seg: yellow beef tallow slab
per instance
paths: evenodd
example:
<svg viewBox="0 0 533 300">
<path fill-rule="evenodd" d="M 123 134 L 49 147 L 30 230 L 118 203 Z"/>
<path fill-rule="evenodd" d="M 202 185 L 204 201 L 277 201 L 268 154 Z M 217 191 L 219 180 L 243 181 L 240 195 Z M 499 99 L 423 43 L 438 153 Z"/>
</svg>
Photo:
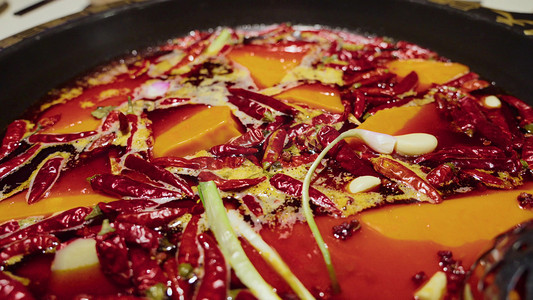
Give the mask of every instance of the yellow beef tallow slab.
<svg viewBox="0 0 533 300">
<path fill-rule="evenodd" d="M 302 104 L 309 107 L 321 109 L 333 113 L 343 113 L 344 109 L 339 93 L 336 89 L 318 84 L 314 84 L 310 85 L 301 85 L 283 92 L 275 96 L 275 98 L 291 103 L 298 104 Z"/>
<path fill-rule="evenodd" d="M 229 107 L 215 106 L 206 108 L 195 114 L 189 118 L 177 124 L 155 138 L 153 150 L 156 157 L 171 156 L 176 156 L 181 157 L 192 154 L 204 149 L 209 149 L 213 146 L 225 143 L 234 137 L 241 135 L 239 128 L 239 124 L 233 118 Z"/>
<path fill-rule="evenodd" d="M 414 71 L 417 73 L 419 80 L 419 91 L 427 88 L 432 84 L 442 84 L 459 77 L 469 72 L 469 68 L 466 66 L 459 63 L 445 62 L 428 60 L 412 59 L 406 60 L 397 60 L 387 63 L 387 66 L 391 72 L 401 77 L 407 76 L 410 72 Z"/>
</svg>

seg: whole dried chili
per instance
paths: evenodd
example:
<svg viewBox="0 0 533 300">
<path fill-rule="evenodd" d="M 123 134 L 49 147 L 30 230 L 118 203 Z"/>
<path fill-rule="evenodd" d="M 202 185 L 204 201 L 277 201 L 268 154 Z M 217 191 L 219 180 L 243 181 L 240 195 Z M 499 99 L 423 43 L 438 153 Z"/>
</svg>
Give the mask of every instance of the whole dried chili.
<svg viewBox="0 0 533 300">
<path fill-rule="evenodd" d="M 530 130 L 532 126 L 533 122 L 533 108 L 526 103 L 519 99 L 513 96 L 507 95 L 500 95 L 499 98 L 504 101 L 512 107 L 516 109 L 521 118 L 520 125 L 530 132 L 533 130 Z"/>
<path fill-rule="evenodd" d="M 167 279 L 157 261 L 153 260 L 148 252 L 143 249 L 133 247 L 129 251 L 129 257 L 131 262 L 132 278 L 133 283 L 136 289 L 139 294 L 145 294 L 147 290 L 156 285 L 159 284 L 166 288 Z"/>
<path fill-rule="evenodd" d="M 295 116 L 298 112 L 297 110 L 290 106 L 270 96 L 265 95 L 248 90 L 237 88 L 229 88 L 229 92 L 233 94 L 244 98 L 249 99 L 270 107 L 275 110 L 283 113 L 290 116 Z"/>
<path fill-rule="evenodd" d="M 181 199 L 186 196 L 180 191 L 175 191 L 159 187 L 146 183 L 134 180 L 121 175 L 105 174 L 97 175 L 91 179 L 91 185 L 94 190 L 97 191 L 122 198 L 143 199 L 164 199 L 168 198 Z"/>
<path fill-rule="evenodd" d="M 454 178 L 453 168 L 448 164 L 442 164 L 440 165 L 429 172 L 426 177 L 427 181 L 435 187 L 439 187 L 445 184 Z"/>
<path fill-rule="evenodd" d="M 24 136 L 28 130 L 28 122 L 23 120 L 16 120 L 11 123 L 8 126 L 0 148 L 0 160 L 2 160 L 19 147 Z"/>
<path fill-rule="evenodd" d="M 286 143 L 287 139 L 287 132 L 283 129 L 278 129 L 271 134 L 267 140 L 265 147 L 262 163 L 264 169 L 268 169 L 274 162 L 278 161 L 282 151 Z"/>
<path fill-rule="evenodd" d="M 160 233 L 144 225 L 124 222 L 119 221 L 115 221 L 113 224 L 114 229 L 118 234 L 122 236 L 127 244 L 132 244 L 138 246 L 154 253 L 159 246 L 159 242 L 162 237 Z"/>
<path fill-rule="evenodd" d="M 203 171 L 199 173 L 198 178 L 201 181 L 214 181 L 218 188 L 223 191 L 235 191 L 244 189 L 258 184 L 267 179 L 266 177 L 262 177 L 241 179 L 225 179 L 220 177 L 213 173 L 207 171 Z"/>
<path fill-rule="evenodd" d="M 19 229 L 20 227 L 20 225 L 18 221 L 14 220 L 10 220 L 5 222 L 0 225 L 0 236 L 4 236 L 5 235 L 13 232 Z"/>
<path fill-rule="evenodd" d="M 153 164 L 149 162 L 134 154 L 129 154 L 124 161 L 125 167 L 139 172 L 146 175 L 151 179 L 156 181 L 160 181 L 171 185 L 176 188 L 184 194 L 192 197 L 194 193 L 191 188 L 185 180 L 180 177 L 163 168 Z"/>
<path fill-rule="evenodd" d="M 114 110 L 109 113 L 104 121 L 101 126 L 101 130 L 103 131 L 107 131 L 112 128 L 115 124 L 116 123 L 118 123 L 118 129 L 124 134 L 126 134 L 129 130 L 129 125 L 128 118 L 121 112 L 117 110 Z"/>
<path fill-rule="evenodd" d="M 137 200 L 133 201 L 129 200 L 120 200 L 109 202 L 102 202 L 98 203 L 98 207 L 104 215 L 115 218 L 114 217 L 119 214 L 139 212 L 143 211 L 148 208 L 157 206 L 159 204 L 151 200 L 141 199 L 143 200 Z"/>
<path fill-rule="evenodd" d="M 475 159 L 479 158 L 488 159 L 500 159 L 506 157 L 505 152 L 498 148 L 493 146 L 455 146 L 453 147 L 440 149 L 440 150 L 417 157 L 413 162 L 417 164 L 428 161 L 440 163 L 450 160 L 455 159 Z"/>
<path fill-rule="evenodd" d="M 258 152 L 259 151 L 255 148 L 251 148 L 240 146 L 236 146 L 227 144 L 223 144 L 221 145 L 213 146 L 210 150 L 211 153 L 216 156 L 222 157 L 226 156 L 239 155 L 245 155 L 254 154 Z"/>
<path fill-rule="evenodd" d="M 3 265 L 13 263 L 11 259 L 19 260 L 24 256 L 40 252 L 42 253 L 54 250 L 60 243 L 57 237 L 46 233 L 42 234 L 33 235 L 29 237 L 16 241 L 3 248 L 0 252 L 0 259 Z"/>
<path fill-rule="evenodd" d="M 361 86 L 365 86 L 373 84 L 380 82 L 385 82 L 395 76 L 395 75 L 382 68 L 377 68 L 379 69 L 372 70 L 361 74 L 357 74 L 351 78 L 345 78 L 345 86 L 351 85 L 356 83 Z"/>
<path fill-rule="evenodd" d="M 177 157 L 163 157 L 155 158 L 150 161 L 157 166 L 168 167 L 175 167 L 191 169 L 198 170 L 218 170 L 224 168 L 237 168 L 243 164 L 246 158 L 242 157 L 238 157 L 228 156 L 220 158 L 208 157 L 197 157 L 189 159 L 185 158 Z"/>
<path fill-rule="evenodd" d="M 376 171 L 389 178 L 403 183 L 411 187 L 418 192 L 427 195 L 430 203 L 439 203 L 443 200 L 439 192 L 433 187 L 419 176 L 413 171 L 401 163 L 391 159 L 383 157 L 379 157 L 371 160 Z"/>
<path fill-rule="evenodd" d="M 340 164 L 342 168 L 356 176 L 361 176 L 366 175 L 377 176 L 377 173 L 372 168 L 369 162 L 360 158 L 356 152 L 344 141 L 341 141 L 331 149 L 328 155 L 335 158 L 335 160 Z M 323 147 L 325 147 L 341 134 L 331 126 L 325 126 L 318 132 L 317 136 L 318 140 Z"/>
<path fill-rule="evenodd" d="M 112 232 L 97 236 L 96 241 L 96 251 L 103 273 L 114 282 L 122 286 L 130 286 L 133 273 L 130 264 L 127 245 L 124 238 L 120 235 L 113 232 Z"/>
<path fill-rule="evenodd" d="M 58 134 L 34 134 L 28 137 L 28 142 L 33 144 L 34 143 L 67 143 L 72 141 L 89 137 L 97 134 L 97 131 L 87 131 L 85 132 L 74 133 Z"/>
<path fill-rule="evenodd" d="M 22 283 L 15 279 L 9 276 L 4 272 L 0 270 L 0 298 L 7 300 L 31 300 L 35 299 L 31 293 Z"/>
<path fill-rule="evenodd" d="M 233 139 L 229 142 L 227 143 L 228 145 L 246 147 L 254 147 L 258 146 L 264 142 L 265 138 L 265 136 L 263 130 L 259 129 L 250 129 L 240 136 Z"/>
<path fill-rule="evenodd" d="M 31 181 L 26 197 L 27 203 L 30 204 L 34 203 L 41 199 L 41 198 L 55 183 L 59 177 L 63 167 L 65 163 L 65 158 L 62 156 L 56 156 L 46 161 L 42 167 L 38 170 L 36 175 Z"/>
<path fill-rule="evenodd" d="M 395 95 L 400 95 L 414 89 L 418 84 L 418 76 L 416 72 L 412 71 L 407 75 L 399 82 L 395 85 L 394 86 L 393 90 Z"/>
<path fill-rule="evenodd" d="M 88 146 L 85 151 L 87 152 L 92 152 L 93 156 L 96 153 L 91 151 L 99 150 L 102 150 L 109 146 L 111 146 L 113 142 L 116 138 L 116 133 L 114 132 L 110 132 L 110 133 L 102 135 Z"/>
<path fill-rule="evenodd" d="M 301 123 L 293 126 L 287 129 L 287 135 L 289 140 L 292 141 L 303 135 L 307 132 L 313 128 L 311 125 L 305 123 Z"/>
<path fill-rule="evenodd" d="M 196 297 L 197 300 L 222 300 L 226 299 L 226 294 L 228 286 L 229 274 L 224 257 L 217 244 L 216 240 L 210 235 L 206 233 L 203 233 L 198 236 L 198 241 L 204 251 L 204 275 L 200 284 Z"/>
<path fill-rule="evenodd" d="M 524 141 L 523 148 L 521 154 L 521 158 L 527 165 L 530 170 L 533 170 L 533 136 L 525 136 Z"/>
<path fill-rule="evenodd" d="M 267 113 L 271 115 L 272 113 L 267 108 L 256 102 L 248 100 L 242 97 L 230 95 L 228 98 L 228 102 L 236 106 L 239 110 L 253 118 L 259 120 L 263 119 Z"/>
<path fill-rule="evenodd" d="M 187 224 L 183 232 L 176 257 L 172 257 L 165 262 L 163 266 L 165 272 L 170 282 L 170 286 L 172 290 L 172 299 L 192 299 L 193 290 L 191 285 L 188 281 L 194 274 L 183 274 L 184 272 L 180 272 L 180 267 L 188 266 L 189 271 L 197 267 L 199 263 L 200 254 L 197 241 L 197 235 L 199 215 L 193 215 L 191 219 Z"/>
<path fill-rule="evenodd" d="M 479 75 L 473 72 L 469 72 L 455 79 L 453 79 L 443 84 L 443 85 L 448 86 L 450 86 L 458 88 L 462 87 L 465 83 L 479 78 Z"/>
<path fill-rule="evenodd" d="M 166 225 L 171 221 L 185 214 L 189 210 L 181 208 L 173 208 L 165 207 L 160 209 L 154 210 L 145 211 L 133 213 L 126 213 L 120 214 L 116 217 L 116 221 L 125 222 L 127 223 L 143 225 L 149 228 L 155 228 L 160 227 Z"/>
<path fill-rule="evenodd" d="M 514 187 L 513 183 L 482 171 L 473 169 L 467 170 L 461 170 L 461 176 L 465 176 L 476 180 L 489 187 L 501 189 L 513 189 Z"/>
<path fill-rule="evenodd" d="M 270 184 L 275 188 L 290 196 L 297 197 L 302 197 L 303 182 L 302 182 L 287 175 L 278 173 L 270 178 Z M 340 210 L 336 207 L 334 202 L 321 192 L 311 186 L 309 190 L 309 195 L 312 202 L 316 205 L 325 209 L 330 212 L 334 214 L 340 214 Z"/>
<path fill-rule="evenodd" d="M 242 200 L 243 202 L 246 206 L 254 215 L 258 217 L 263 215 L 263 211 L 261 205 L 257 199 L 253 196 L 251 195 L 246 195 L 242 197 Z"/>
<path fill-rule="evenodd" d="M 16 170 L 21 166 L 26 163 L 38 153 L 42 149 L 42 145 L 34 145 L 28 149 L 24 152 L 18 155 L 12 159 L 1 164 L 0 165 L 0 179 L 11 173 Z"/>
</svg>

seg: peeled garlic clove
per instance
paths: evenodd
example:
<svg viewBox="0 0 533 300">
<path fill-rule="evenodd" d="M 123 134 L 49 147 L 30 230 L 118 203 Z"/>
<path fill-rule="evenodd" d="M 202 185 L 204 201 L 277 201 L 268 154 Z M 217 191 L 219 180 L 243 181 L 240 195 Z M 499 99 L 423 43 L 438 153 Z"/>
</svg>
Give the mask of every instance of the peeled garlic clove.
<svg viewBox="0 0 533 300">
<path fill-rule="evenodd" d="M 414 295 L 415 299 L 424 300 L 441 300 L 446 292 L 447 280 L 446 274 L 442 271 L 438 271 L 430 278 L 428 282 L 417 291 Z"/>
<path fill-rule="evenodd" d="M 366 175 L 368 176 L 361 176 L 356 178 L 351 181 L 348 187 L 349 192 L 354 193 L 365 192 L 370 190 L 380 185 L 381 184 L 381 180 L 377 177 L 373 176 L 370 176 Z"/>
<path fill-rule="evenodd" d="M 435 150 L 438 144 L 438 141 L 436 137 L 430 134 L 424 133 L 414 133 L 410 134 L 396 136 L 397 141 L 395 149 L 398 154 L 409 156 L 414 156 L 426 154 L 431 152 Z"/>
<path fill-rule="evenodd" d="M 386 134 L 379 133 L 367 130 L 361 129 L 353 129 L 357 137 L 364 141 L 366 145 L 367 145 L 375 151 L 379 153 L 385 154 L 389 154 L 394 151 L 394 147 L 396 143 L 396 137 Z"/>
<path fill-rule="evenodd" d="M 493 95 L 491 95 L 486 97 L 485 97 L 483 101 L 484 106 L 488 107 L 489 108 L 500 108 L 502 103 L 501 102 L 499 98 Z"/>
<path fill-rule="evenodd" d="M 85 239 L 80 238 L 72 242 L 65 247 L 57 251 L 51 266 L 52 271 L 60 271 L 71 270 L 95 265 L 100 263 L 96 251 L 96 240 L 91 238 Z"/>
</svg>

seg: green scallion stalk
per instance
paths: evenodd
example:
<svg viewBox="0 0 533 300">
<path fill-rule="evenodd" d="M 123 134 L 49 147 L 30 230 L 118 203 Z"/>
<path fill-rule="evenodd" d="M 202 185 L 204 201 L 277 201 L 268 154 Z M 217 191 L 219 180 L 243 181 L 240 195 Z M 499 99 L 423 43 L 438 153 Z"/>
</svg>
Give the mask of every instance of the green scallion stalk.
<svg viewBox="0 0 533 300">
<path fill-rule="evenodd" d="M 205 51 L 205 55 L 214 55 L 218 53 L 227 43 L 231 38 L 231 32 L 229 29 L 225 28 L 224 29 L 220 31 L 219 35 L 215 38 Z"/>
<path fill-rule="evenodd" d="M 276 250 L 271 247 L 263 240 L 261 236 L 254 231 L 250 225 L 243 220 L 241 215 L 233 210 L 228 212 L 228 218 L 234 229 L 254 247 L 269 264 L 289 285 L 300 299 L 308 300 L 315 299 L 312 295 L 301 282 L 293 273 L 277 252 Z"/>
<path fill-rule="evenodd" d="M 249 288 L 253 295 L 259 299 L 280 299 L 273 289 L 261 276 L 255 268 L 245 253 L 231 225 L 221 198 L 214 182 L 211 181 L 207 182 L 200 182 L 198 187 L 200 196 L 204 206 L 209 227 L 212 231 L 219 245 L 224 256 L 234 270 L 241 282 Z"/>
<path fill-rule="evenodd" d="M 340 287 L 327 245 L 324 241 L 320 232 L 314 219 L 313 213 L 310 207 L 310 201 L 309 190 L 312 177 L 316 169 L 322 160 L 329 151 L 332 148 L 340 141 L 348 137 L 354 136 L 354 131 L 347 131 L 340 135 L 327 146 L 318 156 L 309 169 L 303 182 L 302 193 L 302 201 L 303 213 L 309 227 L 321 252 L 329 274 L 333 292 L 338 294 L 340 291 Z"/>
</svg>

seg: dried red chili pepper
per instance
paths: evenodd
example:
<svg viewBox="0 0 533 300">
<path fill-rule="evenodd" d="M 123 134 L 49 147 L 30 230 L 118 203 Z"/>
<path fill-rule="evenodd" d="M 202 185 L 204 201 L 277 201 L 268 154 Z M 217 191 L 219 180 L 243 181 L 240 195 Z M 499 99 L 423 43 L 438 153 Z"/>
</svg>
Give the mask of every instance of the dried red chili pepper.
<svg viewBox="0 0 533 300">
<path fill-rule="evenodd" d="M 133 154 L 129 154 L 126 158 L 124 162 L 125 167 L 139 172 L 144 174 L 153 180 L 160 181 L 172 185 L 184 194 L 192 197 L 194 193 L 191 188 L 186 181 L 182 178 L 159 166 L 152 164 L 138 156 Z"/>
<path fill-rule="evenodd" d="M 140 212 L 132 213 L 126 213 L 120 214 L 116 217 L 116 221 L 124 222 L 134 224 L 138 224 L 146 226 L 149 228 L 155 228 L 160 227 L 166 225 L 171 221 L 187 213 L 188 209 L 178 208 L 173 208 L 165 207 L 160 209 Z"/>
<path fill-rule="evenodd" d="M 134 244 L 154 253 L 159 246 L 159 242 L 162 237 L 161 234 L 156 231 L 151 229 L 148 227 L 141 224 L 136 224 L 118 221 L 113 222 L 113 226 L 118 234 L 122 236 L 128 244 Z"/>
<path fill-rule="evenodd" d="M 443 85 L 448 86 L 450 86 L 458 88 L 462 87 L 465 83 L 479 78 L 479 75 L 473 72 L 469 72 L 455 79 L 453 79 L 443 84 Z"/>
<path fill-rule="evenodd" d="M 50 251 L 56 248 L 60 243 L 58 239 L 54 236 L 50 234 L 38 234 L 16 241 L 10 244 L 0 251 L 0 260 L 2 265 L 9 264 L 9 260 L 15 257 L 23 257 L 27 255 L 35 253 L 40 252 Z"/>
<path fill-rule="evenodd" d="M 407 167 L 400 163 L 391 159 L 383 157 L 379 157 L 372 160 L 375 169 L 384 176 L 397 181 L 400 181 L 411 187 L 418 192 L 427 195 L 431 203 L 439 203 L 443 200 L 439 192 L 415 173 Z"/>
<path fill-rule="evenodd" d="M 31 300 L 35 299 L 31 293 L 22 283 L 15 279 L 7 275 L 2 271 L 0 271 L 0 298 L 7 300 Z"/>
<path fill-rule="evenodd" d="M 234 191 L 244 189 L 258 184 L 266 179 L 266 177 L 262 177 L 241 179 L 225 179 L 220 177 L 213 173 L 205 171 L 199 172 L 198 179 L 201 181 L 214 181 L 218 188 L 223 191 Z"/>
<path fill-rule="evenodd" d="M 14 220 L 10 220 L 5 222 L 0 225 L 0 236 L 4 236 L 5 235 L 13 232 L 19 229 L 20 227 L 20 225 L 18 221 Z"/>
<path fill-rule="evenodd" d="M 497 188 L 502 189 L 513 189 L 514 185 L 510 182 L 497 177 L 482 171 L 478 170 L 471 169 L 469 170 L 461 170 L 461 175 L 474 179 L 480 182 L 489 187 Z"/>
<path fill-rule="evenodd" d="M 278 173 L 270 178 L 270 184 L 275 188 L 283 192 L 284 193 L 294 197 L 302 197 L 303 182 L 281 173 Z M 334 214 L 340 214 L 340 210 L 336 207 L 334 202 L 329 199 L 326 195 L 314 188 L 310 186 L 309 191 L 310 200 L 316 205 L 325 209 L 330 212 Z"/>
<path fill-rule="evenodd" d="M 290 116 L 284 115 L 280 115 L 275 117 L 274 121 L 267 124 L 264 128 L 265 132 L 272 132 L 278 129 L 283 128 L 290 126 L 290 124 L 294 122 L 294 118 Z"/>
<path fill-rule="evenodd" d="M 228 144 L 224 144 L 220 145 L 214 146 L 210 149 L 210 151 L 213 155 L 221 157 L 225 156 L 240 155 L 245 155 L 254 154 L 258 152 L 259 151 L 255 148 L 251 148 L 240 146 L 236 146 Z"/>
<path fill-rule="evenodd" d="M 189 159 L 178 157 L 161 157 L 152 159 L 151 162 L 156 165 L 164 167 L 175 167 L 191 169 L 198 170 L 218 170 L 224 168 L 237 168 L 243 164 L 246 158 L 242 157 L 237 157 L 229 156 L 227 157 L 218 158 L 210 157 L 197 157 Z"/>
<path fill-rule="evenodd" d="M 312 118 L 312 125 L 315 126 L 323 124 L 332 124 L 343 121 L 343 115 L 341 114 L 324 113 Z"/>
<path fill-rule="evenodd" d="M 361 176 L 366 175 L 377 176 L 378 174 L 372 169 L 371 165 L 368 161 L 364 160 L 344 141 L 341 141 L 328 152 L 328 156 L 333 157 L 340 164 L 342 168 L 356 176 Z M 323 147 L 325 147 L 341 134 L 331 126 L 325 126 L 318 132 L 317 136 L 318 140 Z"/>
<path fill-rule="evenodd" d="M 166 286 L 167 279 L 157 261 L 153 260 L 150 254 L 143 249 L 135 248 L 131 248 L 129 251 L 129 257 L 131 262 L 132 276 L 132 280 L 135 287 L 139 294 L 143 294 L 150 288 L 158 284 L 162 284 L 165 288 Z"/>
<path fill-rule="evenodd" d="M 524 143 L 521 155 L 521 159 L 526 162 L 530 170 L 533 170 L 533 136 L 526 136 L 524 139 Z"/>
<path fill-rule="evenodd" d="M 84 132 L 75 133 L 57 134 L 34 134 L 28 137 L 28 142 L 31 143 L 67 143 L 72 141 L 89 137 L 97 134 L 97 131 L 88 131 Z"/>
<path fill-rule="evenodd" d="M 268 169 L 274 162 L 278 161 L 279 158 L 287 139 L 287 132 L 283 129 L 278 129 L 271 134 L 267 140 L 265 147 L 262 163 L 264 169 Z"/>
<path fill-rule="evenodd" d="M 260 145 L 265 140 L 265 136 L 263 130 L 259 129 L 250 129 L 240 136 L 233 139 L 230 142 L 226 143 L 233 146 L 250 147 L 255 147 Z"/>
<path fill-rule="evenodd" d="M 442 164 L 435 168 L 429 173 L 428 174 L 426 178 L 429 183 L 436 187 L 439 187 L 446 183 L 454 178 L 453 168 L 448 164 Z"/>
<path fill-rule="evenodd" d="M 293 141 L 297 138 L 303 135 L 313 128 L 310 124 L 302 123 L 293 126 L 287 129 L 287 135 L 289 140 Z"/>
<path fill-rule="evenodd" d="M 357 89 L 357 90 L 362 93 L 366 96 L 377 97 L 383 97 L 383 99 L 389 99 L 395 95 L 395 93 L 393 89 L 388 87 L 387 88 L 375 87 L 361 87 Z"/>
<path fill-rule="evenodd" d="M 246 195 L 242 197 L 242 200 L 243 202 L 254 215 L 258 217 L 263 215 L 263 211 L 261 206 L 257 199 L 254 196 L 250 195 Z"/>
<path fill-rule="evenodd" d="M 231 95 L 227 97 L 229 103 L 233 104 L 241 111 L 246 114 L 255 119 L 260 120 L 264 119 L 265 115 L 268 114 L 272 115 L 272 112 L 262 105 L 261 105 L 254 101 L 248 100 L 242 97 Z"/>
<path fill-rule="evenodd" d="M 107 216 L 112 216 L 114 217 L 119 214 L 126 213 L 130 213 L 139 212 L 143 211 L 148 208 L 157 206 L 159 203 L 149 200 L 116 200 L 118 201 L 106 202 L 102 202 L 98 203 L 99 209 Z"/>
<path fill-rule="evenodd" d="M 4 159 L 4 158 L 10 154 L 21 145 L 21 142 L 28 129 L 28 122 L 23 120 L 16 120 L 11 123 L 8 126 L 0 148 L 0 160 Z"/>
<path fill-rule="evenodd" d="M 373 70 L 360 74 L 355 75 L 351 78 L 345 78 L 345 85 L 347 86 L 356 83 L 361 86 L 365 86 L 373 84 L 380 82 L 385 82 L 395 76 L 395 75 L 387 71 L 387 69 L 379 68 L 374 70 Z"/>
<path fill-rule="evenodd" d="M 405 98 L 398 100 L 397 100 L 383 104 L 373 107 L 367 111 L 367 114 L 372 115 L 376 113 L 378 111 L 390 108 L 402 106 L 406 104 L 415 99 L 415 97 L 405 97 Z"/>
<path fill-rule="evenodd" d="M 65 163 L 65 158 L 61 156 L 57 156 L 50 159 L 46 161 L 42 167 L 38 170 L 36 175 L 31 181 L 28 191 L 26 195 L 26 200 L 28 204 L 34 203 L 41 199 L 42 196 L 51 189 L 59 177 L 63 167 Z"/>
<path fill-rule="evenodd" d="M 275 98 L 248 90 L 237 88 L 231 88 L 227 90 L 232 94 L 242 97 L 246 99 L 250 99 L 257 102 L 270 107 L 275 110 L 283 113 L 287 115 L 292 116 L 297 115 L 298 111 L 292 107 L 282 102 Z"/>
<path fill-rule="evenodd" d="M 110 133 L 102 135 L 88 146 L 85 151 L 88 152 L 92 152 L 92 151 L 105 149 L 106 147 L 111 146 L 116 137 L 116 133 L 114 132 L 110 132 Z M 90 154 L 94 155 L 96 153 L 94 152 Z"/>
<path fill-rule="evenodd" d="M 30 160 L 37 153 L 42 149 L 42 145 L 34 145 L 24 152 L 18 155 L 12 159 L 1 164 L 0 165 L 0 179 L 4 178 L 7 175 L 11 173 Z"/>
<path fill-rule="evenodd" d="M 440 150 L 417 157 L 413 162 L 417 164 L 427 161 L 442 162 L 446 161 L 450 159 L 462 159 L 460 158 L 473 159 L 479 158 L 492 159 L 505 158 L 505 152 L 497 147 L 491 146 L 455 146 L 453 147 L 440 149 Z"/>
<path fill-rule="evenodd" d="M 112 232 L 104 235 L 100 235 L 96 237 L 96 251 L 103 273 L 114 282 L 122 286 L 130 286 L 133 273 L 130 264 L 127 245 L 124 238 L 116 233 Z"/>
<path fill-rule="evenodd" d="M 512 107 L 516 109 L 521 118 L 520 125 L 525 128 L 529 131 L 533 131 L 533 130 L 529 130 L 527 126 L 533 123 L 533 108 L 526 103 L 519 99 L 513 96 L 507 95 L 500 95 L 499 98 L 508 104 Z"/>
<path fill-rule="evenodd" d="M 114 126 L 114 124 L 118 122 L 118 129 L 124 134 L 126 134 L 129 130 L 129 125 L 128 118 L 122 112 L 115 110 L 114 110 L 109 113 L 104 121 L 101 126 L 101 131 L 106 131 L 110 129 Z"/>
<path fill-rule="evenodd" d="M 418 84 L 418 76 L 416 72 L 415 71 L 411 71 L 408 75 L 404 77 L 401 81 L 396 84 L 393 89 L 394 90 L 394 94 L 399 95 L 403 94 L 409 91 L 415 89 Z"/>
<path fill-rule="evenodd" d="M 229 276 L 224 257 L 221 252 L 214 238 L 210 235 L 206 233 L 203 233 L 198 236 L 198 241 L 204 251 L 204 276 L 199 287 L 196 299 L 201 300 L 222 300 L 226 299 L 226 294 L 228 286 Z"/>
<path fill-rule="evenodd" d="M 136 199 L 161 199 L 170 198 L 181 199 L 186 196 L 180 191 L 175 191 L 162 188 L 146 183 L 134 180 L 121 175 L 105 174 L 97 175 L 91 179 L 91 186 L 96 191 L 115 196 L 120 197 Z"/>
</svg>

